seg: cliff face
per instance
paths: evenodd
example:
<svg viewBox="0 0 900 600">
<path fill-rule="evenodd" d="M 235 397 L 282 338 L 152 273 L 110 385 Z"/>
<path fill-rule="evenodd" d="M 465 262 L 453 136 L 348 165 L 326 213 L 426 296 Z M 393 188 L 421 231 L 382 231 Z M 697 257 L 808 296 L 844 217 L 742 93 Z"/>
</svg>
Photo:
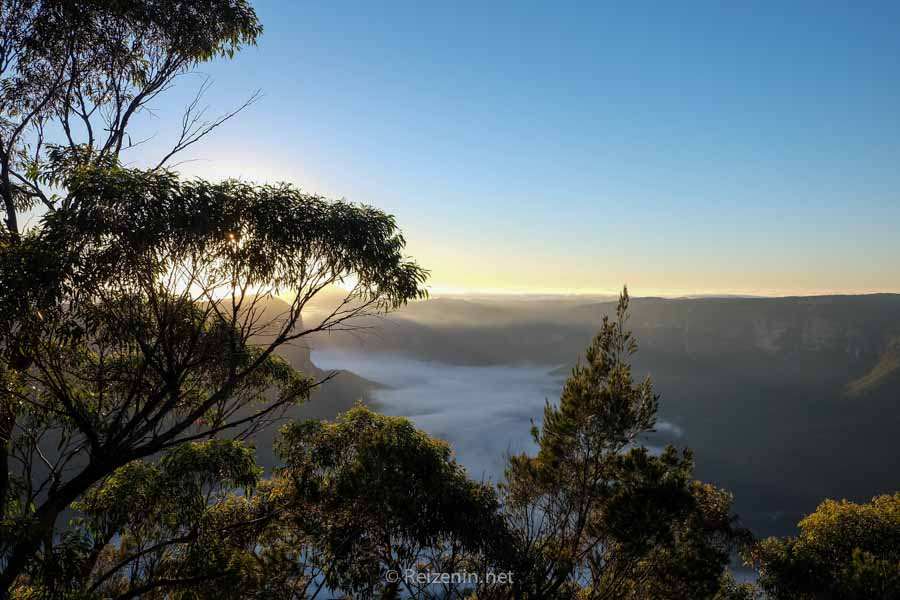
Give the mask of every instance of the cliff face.
<svg viewBox="0 0 900 600">
<path fill-rule="evenodd" d="M 900 332 L 900 296 L 874 296 L 768 299 L 704 299 L 682 300 L 640 299 L 634 301 L 632 322 L 637 330 L 645 330 L 649 335 L 644 342 L 655 343 L 654 329 L 675 329 L 680 333 L 685 348 L 696 354 L 744 351 L 758 351 L 770 354 L 787 353 L 812 353 L 843 354 L 850 358 L 883 349 L 887 338 L 893 333 Z M 597 312 L 603 312 L 603 306 L 597 306 Z"/>
<path fill-rule="evenodd" d="M 766 379 L 798 382 L 818 380 L 847 391 L 851 395 L 867 394 L 892 382 L 891 376 L 900 361 L 896 347 L 900 334 L 900 296 L 876 295 L 851 297 L 767 299 L 651 300 L 635 300 L 632 324 L 643 349 L 653 355 L 651 363 L 668 362 L 683 366 L 685 360 L 698 368 L 702 367 Z"/>
<path fill-rule="evenodd" d="M 865 375 L 850 382 L 846 388 L 847 395 L 853 397 L 867 396 L 882 391 L 900 390 L 900 338 L 893 338 L 881 354 L 874 366 Z"/>
<path fill-rule="evenodd" d="M 789 533 L 796 522 L 825 496 L 866 501 L 876 494 L 896 490 L 900 461 L 896 441 L 900 432 L 900 294 L 849 297 L 758 299 L 633 299 L 630 324 L 641 348 L 633 360 L 637 376 L 650 375 L 661 398 L 660 417 L 684 430 L 680 443 L 696 450 L 698 476 L 734 491 L 739 512 L 757 533 Z M 312 341 L 319 347 L 374 354 L 387 352 L 442 363 L 469 365 L 528 364 L 558 367 L 564 377 L 595 334 L 603 315 L 614 311 L 614 302 L 533 301 L 493 302 L 486 308 L 474 302 L 441 299 L 411 306 L 397 314 L 371 323 L 376 333 L 360 337 L 331 336 Z"/>
<path fill-rule="evenodd" d="M 669 300 L 654 298 L 633 298 L 630 324 L 641 346 L 637 363 L 664 370 L 707 367 L 744 374 L 759 373 L 790 378 L 824 378 L 843 387 L 874 369 L 896 339 L 900 339 L 900 294 L 803 298 L 755 299 L 734 298 Z M 312 341 L 320 347 L 365 352 L 388 352 L 454 364 L 573 364 L 597 329 L 602 316 L 614 311 L 614 302 L 575 304 L 571 300 L 501 303 L 496 301 L 485 307 L 474 301 L 442 299 L 413 305 L 394 315 L 372 323 L 377 334 L 359 337 L 328 336 Z"/>
</svg>

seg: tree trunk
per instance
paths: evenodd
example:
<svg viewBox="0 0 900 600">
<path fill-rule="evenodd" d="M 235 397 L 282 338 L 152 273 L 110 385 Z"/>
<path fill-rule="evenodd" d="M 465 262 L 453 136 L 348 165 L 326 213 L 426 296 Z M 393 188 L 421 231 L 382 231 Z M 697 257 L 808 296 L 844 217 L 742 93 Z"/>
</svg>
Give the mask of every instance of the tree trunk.
<svg viewBox="0 0 900 600">
<path fill-rule="evenodd" d="M 0 600 L 5 600 L 9 598 L 12 586 L 35 556 L 41 544 L 48 534 L 52 533 L 58 515 L 89 488 L 93 484 L 118 465 L 103 465 L 91 462 L 84 470 L 63 486 L 35 512 L 34 521 L 25 531 L 16 543 L 10 554 L 5 568 L 0 575 Z"/>
</svg>

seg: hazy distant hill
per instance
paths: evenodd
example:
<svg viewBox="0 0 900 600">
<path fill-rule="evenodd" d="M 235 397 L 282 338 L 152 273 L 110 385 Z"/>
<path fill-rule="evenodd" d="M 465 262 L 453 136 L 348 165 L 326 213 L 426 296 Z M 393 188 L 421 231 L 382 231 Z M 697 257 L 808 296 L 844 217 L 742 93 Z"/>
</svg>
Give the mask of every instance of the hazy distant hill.
<svg viewBox="0 0 900 600">
<path fill-rule="evenodd" d="M 640 361 L 665 356 L 667 370 L 683 363 L 698 365 L 711 360 L 714 364 L 734 359 L 730 366 L 741 371 L 764 369 L 769 376 L 818 377 L 824 372 L 831 379 L 841 374 L 847 384 L 875 369 L 884 356 L 888 361 L 882 368 L 891 366 L 900 334 L 900 295 L 872 295 L 774 299 L 716 298 L 670 300 L 654 298 L 633 299 L 631 324 L 641 344 Z M 338 348 L 397 353 L 458 364 L 506 364 L 511 363 L 568 364 L 574 361 L 599 325 L 600 319 L 614 307 L 612 302 L 579 304 L 573 299 L 481 303 L 477 301 L 446 298 L 413 304 L 399 313 L 371 322 L 373 329 L 362 336 L 326 336 L 313 340 L 316 348 Z"/>
<path fill-rule="evenodd" d="M 345 370 L 325 371 L 314 365 L 310 358 L 310 348 L 306 342 L 301 341 L 279 347 L 277 353 L 283 357 L 295 368 L 318 381 L 324 380 L 328 375 L 335 373 L 333 377 L 315 390 L 310 401 L 289 410 L 282 421 L 293 419 L 323 419 L 332 418 L 337 414 L 350 408 L 358 401 L 369 402 L 371 391 L 379 388 L 381 384 L 371 381 Z M 257 460 L 263 467 L 270 468 L 276 463 L 272 447 L 279 425 L 275 425 L 256 434 L 253 441 L 257 447 Z M 269 299 L 266 305 L 266 312 L 261 322 L 275 318 L 287 309 L 287 304 L 277 299 Z"/>
<path fill-rule="evenodd" d="M 730 488 L 737 495 L 738 507 L 759 531 L 783 531 L 825 496 L 859 499 L 900 488 L 900 410 L 900 294 L 795 298 L 709 298 L 677 299 L 641 298 L 633 300 L 631 324 L 641 346 L 635 362 L 638 372 L 651 374 L 662 397 L 661 414 L 666 419 L 685 430 L 684 443 L 696 449 L 700 475 Z M 474 365 L 532 364 L 568 370 L 590 340 L 603 316 L 614 308 L 613 302 L 585 302 L 576 298 L 487 300 L 447 298 L 412 304 L 401 312 L 372 322 L 375 329 L 365 336 L 325 336 L 312 340 L 316 348 L 396 354 L 451 364 Z"/>
</svg>

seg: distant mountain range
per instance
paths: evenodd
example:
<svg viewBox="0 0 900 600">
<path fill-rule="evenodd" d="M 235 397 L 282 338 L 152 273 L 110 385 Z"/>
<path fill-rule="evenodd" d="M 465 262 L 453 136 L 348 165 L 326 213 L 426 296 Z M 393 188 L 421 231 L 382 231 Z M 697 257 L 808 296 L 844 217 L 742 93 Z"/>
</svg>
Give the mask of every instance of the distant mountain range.
<svg viewBox="0 0 900 600">
<path fill-rule="evenodd" d="M 845 377 L 841 385 L 850 396 L 874 392 L 891 380 L 900 366 L 900 295 L 885 295 L 766 298 L 633 299 L 630 323 L 642 347 L 637 362 L 652 364 L 666 371 L 685 365 L 695 368 L 710 361 L 717 367 L 737 368 L 741 373 L 761 371 L 768 377 L 782 376 L 796 380 Z M 323 335 L 311 342 L 317 347 L 404 354 L 423 360 L 435 360 L 456 364 L 571 364 L 583 350 L 604 316 L 614 308 L 614 302 L 582 304 L 575 299 L 476 301 L 444 298 L 411 304 L 399 313 L 367 322 L 372 330 L 359 336 Z"/>
<path fill-rule="evenodd" d="M 900 295 L 878 295 L 777 298 L 633 298 L 630 324 L 641 347 L 634 360 L 637 372 L 652 375 L 661 399 L 661 416 L 686 432 L 681 442 L 696 450 L 699 475 L 735 492 L 738 510 L 758 533 L 784 533 L 824 497 L 843 497 L 859 500 L 900 488 L 900 373 Z M 541 365 L 567 373 L 598 328 L 602 316 L 614 310 L 614 301 L 587 302 L 577 297 L 528 299 L 516 297 L 480 299 L 440 298 L 411 304 L 400 312 L 364 323 L 373 328 L 362 335 L 321 335 L 310 341 L 315 349 L 394 354 L 454 365 Z M 311 417 L 329 416 L 367 394 L 375 383 L 346 374 L 329 383 L 306 409 Z M 287 356 L 296 366 L 315 372 L 306 349 L 295 348 Z"/>
</svg>

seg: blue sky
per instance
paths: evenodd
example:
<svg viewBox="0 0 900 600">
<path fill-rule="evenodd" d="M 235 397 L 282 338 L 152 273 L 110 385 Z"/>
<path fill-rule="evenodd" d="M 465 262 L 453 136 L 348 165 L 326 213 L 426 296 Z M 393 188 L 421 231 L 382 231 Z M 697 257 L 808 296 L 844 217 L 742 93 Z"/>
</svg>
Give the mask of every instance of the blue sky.
<svg viewBox="0 0 900 600">
<path fill-rule="evenodd" d="M 308 190 L 375 205 L 395 214 L 409 241 L 409 252 L 432 271 L 434 290 L 547 291 L 608 291 L 628 283 L 636 293 L 741 293 L 790 294 L 900 290 L 900 4 L 892 3 L 623 3 L 348 3 L 254 2 L 266 30 L 257 47 L 245 50 L 234 60 L 202 65 L 216 83 L 207 97 L 211 112 L 228 110 L 259 87 L 266 97 L 183 157 L 197 159 L 180 167 L 186 175 L 294 182 Z M 158 104 L 158 117 L 145 125 L 158 134 L 141 152 L 153 156 L 175 135 L 173 120 L 200 79 L 188 77 Z"/>
</svg>

